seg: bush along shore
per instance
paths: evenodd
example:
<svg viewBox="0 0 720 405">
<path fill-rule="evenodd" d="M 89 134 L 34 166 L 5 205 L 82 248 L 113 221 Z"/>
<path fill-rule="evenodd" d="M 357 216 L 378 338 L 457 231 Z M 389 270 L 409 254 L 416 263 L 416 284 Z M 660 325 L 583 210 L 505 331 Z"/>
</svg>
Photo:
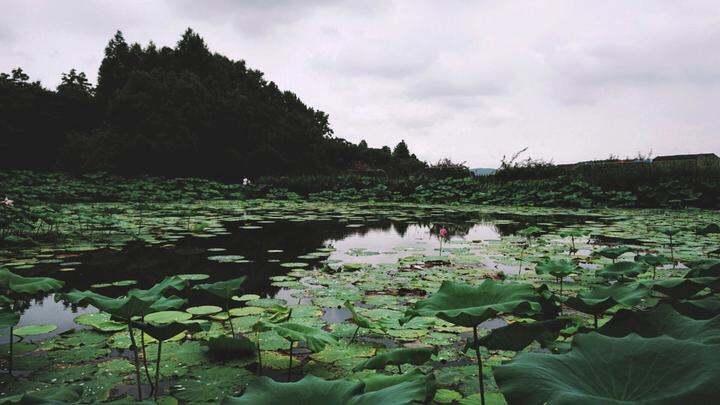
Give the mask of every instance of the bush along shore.
<svg viewBox="0 0 720 405">
<path fill-rule="evenodd" d="M 199 178 L 123 177 L 102 173 L 80 175 L 52 172 L 10 171 L 0 172 L 0 194 L 27 205 L 42 203 L 107 202 L 157 202 L 260 198 L 281 199 L 302 199 L 336 201 L 378 201 L 451 204 L 524 205 L 532 206 L 598 208 L 613 207 L 636 208 L 720 208 L 720 173 L 715 170 L 701 171 L 665 171 L 656 173 L 608 172 L 604 175 L 581 173 L 567 173 L 545 178 L 525 178 L 501 172 L 493 176 L 448 178 L 426 175 L 398 177 L 351 175 L 326 176 L 314 175 L 291 177 L 268 177 L 244 184 L 223 182 Z"/>
</svg>

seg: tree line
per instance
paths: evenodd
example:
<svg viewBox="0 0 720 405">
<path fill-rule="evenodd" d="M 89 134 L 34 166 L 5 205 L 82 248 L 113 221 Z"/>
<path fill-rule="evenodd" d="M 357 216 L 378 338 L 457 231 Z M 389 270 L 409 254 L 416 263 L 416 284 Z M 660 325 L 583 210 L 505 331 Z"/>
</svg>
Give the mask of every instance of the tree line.
<svg viewBox="0 0 720 405">
<path fill-rule="evenodd" d="M 189 28 L 174 47 L 158 47 L 152 42 L 144 47 L 137 43 L 128 44 L 119 30 L 109 42 L 99 69 L 97 85 L 93 86 L 84 73 L 73 69 L 64 74 L 55 90 L 44 88 L 39 81 L 33 81 L 19 68 L 0 75 L 0 167 L 40 170 L 64 170 L 78 173 L 104 171 L 124 175 L 188 176 L 233 179 L 283 175 L 324 174 L 352 171 L 404 175 L 426 170 L 427 164 L 415 158 L 403 140 L 392 150 L 388 147 L 370 148 L 365 141 L 354 144 L 334 135 L 327 114 L 306 105 L 293 92 L 281 90 L 260 71 L 248 68 L 243 60 L 234 60 L 210 51 L 201 36 Z"/>
</svg>

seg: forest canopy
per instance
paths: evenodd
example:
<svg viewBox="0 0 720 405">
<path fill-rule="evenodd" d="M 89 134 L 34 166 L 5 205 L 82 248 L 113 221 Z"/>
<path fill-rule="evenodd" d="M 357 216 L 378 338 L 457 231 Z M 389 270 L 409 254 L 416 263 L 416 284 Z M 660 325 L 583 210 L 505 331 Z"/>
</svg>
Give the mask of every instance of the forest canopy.
<svg viewBox="0 0 720 405">
<path fill-rule="evenodd" d="M 306 105 L 293 92 L 280 90 L 274 82 L 266 80 L 262 72 L 247 67 L 244 60 L 234 60 L 210 51 L 204 40 L 189 28 L 174 47 L 158 47 L 152 42 L 144 47 L 137 43 L 128 44 L 119 30 L 109 42 L 99 69 L 97 87 L 91 84 L 84 73 L 73 69 L 62 75 L 61 82 L 55 90 L 45 88 L 38 82 L 34 82 L 19 68 L 0 76 L 0 167 L 42 170 L 60 169 L 75 172 L 105 171 L 125 175 L 150 174 L 168 176 L 190 176 L 232 179 L 282 175 L 325 174 L 350 171 L 381 172 L 391 175 L 405 175 L 423 170 L 428 166 L 411 154 L 404 140 L 394 147 L 370 148 L 364 140 L 356 145 L 334 135 L 327 114 Z"/>
</svg>

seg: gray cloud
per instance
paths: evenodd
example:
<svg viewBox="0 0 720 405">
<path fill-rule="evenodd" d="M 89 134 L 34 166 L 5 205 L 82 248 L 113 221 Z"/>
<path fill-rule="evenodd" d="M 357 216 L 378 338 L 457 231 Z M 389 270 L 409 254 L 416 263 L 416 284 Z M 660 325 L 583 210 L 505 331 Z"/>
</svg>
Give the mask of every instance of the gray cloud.
<svg viewBox="0 0 720 405">
<path fill-rule="evenodd" d="M 117 28 L 131 41 L 172 46 L 188 25 L 202 34 L 212 49 L 261 70 L 281 87 L 295 92 L 309 104 L 329 113 L 336 134 L 353 141 L 365 139 L 372 145 L 394 144 L 404 138 L 421 158 L 433 161 L 445 156 L 477 166 L 495 166 L 502 156 L 528 146 L 532 155 L 562 162 L 628 154 L 651 149 L 658 153 L 720 152 L 720 119 L 715 108 L 720 102 L 720 8 L 715 1 L 609 1 L 507 2 L 498 0 L 437 2 L 431 1 L 232 0 L 128 2 L 79 1 L 68 4 L 53 1 L 31 0 L 5 4 L 0 19 L 0 72 L 19 66 L 51 88 L 57 84 L 61 73 L 75 67 L 95 78 L 104 46 Z"/>
</svg>

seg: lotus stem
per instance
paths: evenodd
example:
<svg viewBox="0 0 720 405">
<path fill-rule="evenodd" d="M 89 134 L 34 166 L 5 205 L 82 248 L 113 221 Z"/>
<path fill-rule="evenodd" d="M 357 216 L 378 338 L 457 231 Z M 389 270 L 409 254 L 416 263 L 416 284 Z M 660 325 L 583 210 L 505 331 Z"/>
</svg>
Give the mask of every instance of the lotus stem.
<svg viewBox="0 0 720 405">
<path fill-rule="evenodd" d="M 256 332 L 256 347 L 258 359 L 258 365 L 257 374 L 258 376 L 262 375 L 262 361 L 260 343 L 260 339 L 259 332 Z"/>
<path fill-rule="evenodd" d="M 360 328 L 360 326 L 356 326 L 358 327 L 356 328 L 349 343 L 353 343 L 354 342 Z"/>
<path fill-rule="evenodd" d="M 559 277 L 560 285 L 560 294 L 562 297 L 563 293 L 563 277 L 561 277 L 563 276 Z"/>
<path fill-rule="evenodd" d="M 653 266 L 653 278 L 651 279 L 655 280 L 656 276 L 656 272 L 657 266 Z"/>
<path fill-rule="evenodd" d="M 674 247 L 672 235 L 669 235 L 670 245 L 671 258 L 673 266 L 673 269 L 675 269 L 676 265 L 674 257 Z"/>
<path fill-rule="evenodd" d="M 401 365 L 399 364 L 397 365 L 398 369 L 398 373 L 401 374 L 402 374 L 402 372 Z"/>
<path fill-rule="evenodd" d="M 293 341 L 290 341 L 289 353 L 289 357 L 288 376 L 288 382 L 290 382 L 292 366 L 292 355 Z"/>
<path fill-rule="evenodd" d="M 151 394 L 155 392 L 155 387 L 152 381 L 149 371 L 147 359 L 146 349 L 144 336 L 145 334 L 143 331 L 141 334 L 141 348 L 143 359 L 143 363 L 147 379 L 151 388 Z M 144 314 L 141 319 L 144 324 Z"/>
<path fill-rule="evenodd" d="M 128 324 L 129 331 L 131 342 L 131 347 L 133 351 L 134 355 L 134 361 L 136 376 L 138 400 L 142 401 L 141 375 L 140 372 L 139 357 L 136 343 L 133 331 L 131 324 Z"/>
<path fill-rule="evenodd" d="M 160 390 L 159 380 L 160 372 L 161 350 L 162 346 L 162 340 L 158 341 L 158 350 L 156 362 L 155 378 L 155 382 L 154 397 L 156 402 L 157 402 L 157 398 Z"/>
<path fill-rule="evenodd" d="M 225 306 L 226 313 L 228 314 L 228 322 L 230 325 L 230 327 L 233 339 L 235 338 L 235 334 L 234 327 L 232 323 L 232 320 L 229 313 L 229 299 L 226 299 Z"/>
<path fill-rule="evenodd" d="M 477 330 L 479 325 L 476 325 L 473 329 L 474 340 L 474 344 L 476 352 L 477 362 L 478 360 L 479 382 L 481 398 L 481 405 L 485 405 L 484 386 L 482 367 L 482 360 L 480 351 L 479 346 L 478 332 Z"/>
<path fill-rule="evenodd" d="M 598 326 L 598 318 L 597 314 L 595 314 L 593 315 L 594 319 L 594 327 L 597 332 Z"/>
<path fill-rule="evenodd" d="M 14 327 L 12 325 L 10 328 L 10 333 L 9 352 L 9 356 L 8 371 L 11 376 L 12 376 L 13 370 L 13 339 L 14 341 L 13 335 L 13 331 Z"/>
</svg>

